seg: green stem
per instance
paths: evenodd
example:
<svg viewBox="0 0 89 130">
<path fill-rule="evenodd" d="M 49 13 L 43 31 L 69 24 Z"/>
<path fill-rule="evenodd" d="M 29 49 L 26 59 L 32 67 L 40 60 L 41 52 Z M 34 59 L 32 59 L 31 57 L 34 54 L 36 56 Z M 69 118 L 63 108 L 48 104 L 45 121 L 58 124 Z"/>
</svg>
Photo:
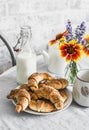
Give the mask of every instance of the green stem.
<svg viewBox="0 0 89 130">
<path fill-rule="evenodd" d="M 67 66 L 65 75 L 67 75 L 68 69 L 70 72 L 68 78 L 68 79 L 71 85 L 72 84 L 73 84 L 75 77 L 78 71 L 77 64 L 75 61 L 71 60 L 68 66 Z"/>
</svg>

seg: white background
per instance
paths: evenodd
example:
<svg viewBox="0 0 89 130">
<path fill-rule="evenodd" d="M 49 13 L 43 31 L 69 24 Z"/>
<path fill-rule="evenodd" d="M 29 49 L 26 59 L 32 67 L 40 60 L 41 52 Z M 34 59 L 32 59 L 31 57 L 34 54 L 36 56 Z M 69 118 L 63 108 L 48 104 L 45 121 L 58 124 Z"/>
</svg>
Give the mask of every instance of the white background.
<svg viewBox="0 0 89 130">
<path fill-rule="evenodd" d="M 20 27 L 24 25 L 30 25 L 32 28 L 32 34 L 33 34 L 32 38 L 32 42 L 33 46 L 35 49 L 36 53 L 39 53 L 39 50 L 42 49 L 46 49 L 46 45 L 47 45 L 49 40 L 55 38 L 55 35 L 60 32 L 65 30 L 65 25 L 68 19 L 70 19 L 74 27 L 82 21 L 85 21 L 87 26 L 87 32 L 89 29 L 89 0 L 0 0 L 0 31 L 4 33 L 7 37 L 9 40 L 11 45 L 14 46 L 16 43 L 16 37 L 18 34 L 20 30 Z M 5 48 L 4 48 L 2 43 L 0 41 L 0 72 L 8 68 L 10 59 Z"/>
</svg>

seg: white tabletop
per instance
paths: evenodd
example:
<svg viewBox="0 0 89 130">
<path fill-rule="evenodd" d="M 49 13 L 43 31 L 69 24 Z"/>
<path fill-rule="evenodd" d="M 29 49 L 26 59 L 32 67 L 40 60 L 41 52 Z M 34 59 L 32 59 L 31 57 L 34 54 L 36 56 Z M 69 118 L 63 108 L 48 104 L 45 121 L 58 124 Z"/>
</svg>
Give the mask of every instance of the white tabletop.
<svg viewBox="0 0 89 130">
<path fill-rule="evenodd" d="M 12 68 L 8 71 L 2 75 L 0 77 L 0 130 L 89 130 L 89 108 L 82 107 L 78 105 L 73 101 L 71 105 L 65 110 L 60 113 L 61 112 L 59 112 L 55 114 L 44 116 L 39 116 L 30 114 L 23 112 L 19 113 L 19 114 L 15 112 L 15 107 L 10 100 L 9 101 L 6 97 L 10 91 L 10 90 L 15 88 L 18 85 L 16 81 L 16 67 Z M 38 71 L 45 72 L 47 71 L 47 69 L 44 64 L 39 64 Z"/>
</svg>

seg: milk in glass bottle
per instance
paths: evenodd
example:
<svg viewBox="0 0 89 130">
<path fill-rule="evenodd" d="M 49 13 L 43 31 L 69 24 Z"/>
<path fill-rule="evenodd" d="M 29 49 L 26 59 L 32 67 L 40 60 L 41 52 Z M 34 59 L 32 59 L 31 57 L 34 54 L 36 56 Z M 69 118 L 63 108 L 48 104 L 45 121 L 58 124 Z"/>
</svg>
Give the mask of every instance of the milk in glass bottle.
<svg viewBox="0 0 89 130">
<path fill-rule="evenodd" d="M 31 31 L 31 27 L 25 26 L 23 27 L 22 27 L 20 32 L 19 43 L 17 44 L 20 44 L 20 50 L 21 50 L 18 54 L 16 59 L 17 73 L 17 82 L 20 84 L 26 83 L 28 81 L 28 77 L 33 73 L 37 71 L 36 60 L 36 55 L 31 46 L 31 35 L 32 37 Z"/>
</svg>

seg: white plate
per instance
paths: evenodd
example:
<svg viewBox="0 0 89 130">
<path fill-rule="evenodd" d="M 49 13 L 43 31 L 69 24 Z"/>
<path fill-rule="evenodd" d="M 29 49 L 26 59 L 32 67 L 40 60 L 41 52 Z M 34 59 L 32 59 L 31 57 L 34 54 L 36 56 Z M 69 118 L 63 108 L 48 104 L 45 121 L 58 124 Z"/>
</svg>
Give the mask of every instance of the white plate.
<svg viewBox="0 0 89 130">
<path fill-rule="evenodd" d="M 39 115 L 44 115 L 55 114 L 63 111 L 69 107 L 72 101 L 72 95 L 71 91 L 67 88 L 65 90 L 68 98 L 67 99 L 64 104 L 64 106 L 62 110 L 59 110 L 47 113 L 39 112 L 34 111 L 28 108 L 25 110 L 23 111 L 30 114 Z M 12 102 L 15 106 L 16 104 L 16 103 L 13 99 Z M 18 85 L 17 90 L 19 87 Z"/>
</svg>

